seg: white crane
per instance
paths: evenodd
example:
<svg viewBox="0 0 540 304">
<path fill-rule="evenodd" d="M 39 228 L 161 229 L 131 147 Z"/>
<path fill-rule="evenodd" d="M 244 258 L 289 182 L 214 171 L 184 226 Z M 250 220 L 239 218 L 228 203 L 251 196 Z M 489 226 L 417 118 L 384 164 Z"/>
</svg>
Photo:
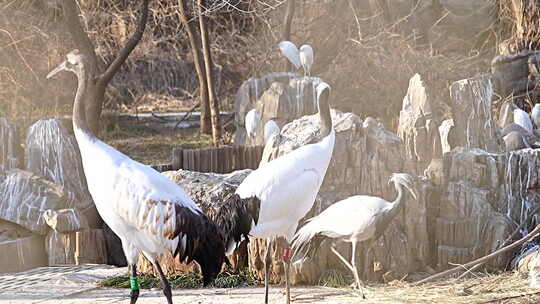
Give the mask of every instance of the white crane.
<svg viewBox="0 0 540 304">
<path fill-rule="evenodd" d="M 516 106 L 514 106 L 513 113 L 514 122 L 522 127 L 530 133 L 532 134 L 533 132 L 533 127 L 531 119 L 528 113 L 522 110 Z"/>
<path fill-rule="evenodd" d="M 301 67 L 301 63 L 299 53 L 299 51 L 295 44 L 290 41 L 281 41 L 278 45 L 282 54 L 294 65 L 297 70 Z"/>
<path fill-rule="evenodd" d="M 533 121 L 536 128 L 540 128 L 540 103 L 536 103 L 533 108 L 531 113 L 531 117 Z"/>
<path fill-rule="evenodd" d="M 299 55 L 301 64 L 304 70 L 304 75 L 311 76 L 311 67 L 314 61 L 314 55 L 312 47 L 309 45 L 302 45 L 300 48 Z"/>
<path fill-rule="evenodd" d="M 214 220 L 224 233 L 229 255 L 233 252 L 242 240 L 251 237 L 268 239 L 265 257 L 265 303 L 268 303 L 268 281 L 270 262 L 270 249 L 273 237 L 284 237 L 288 245 L 296 230 L 298 223 L 309 211 L 312 207 L 329 165 L 333 151 L 335 139 L 335 134 L 332 124 L 329 102 L 329 93 L 330 87 L 322 81 L 316 88 L 320 120 L 320 140 L 314 143 L 304 145 L 289 153 L 274 159 L 262 165 L 247 176 L 237 189 L 235 195 L 228 199 L 216 214 L 220 217 Z M 289 273 L 291 248 L 285 248 L 284 255 L 287 297 L 287 304 L 290 300 Z"/>
<path fill-rule="evenodd" d="M 67 54 L 67 60 L 48 74 L 47 79 L 62 71 L 69 71 L 75 73 L 78 79 L 78 87 L 73 108 L 73 129 L 81 154 L 84 171 L 88 187 L 100 215 L 107 224 L 121 239 L 124 252 L 131 269 L 131 304 L 135 303 L 139 294 L 136 267 L 138 256 L 142 253 L 153 265 L 160 276 L 163 284 L 163 291 L 168 303 L 172 303 L 172 295 L 170 286 L 156 258 L 161 254 L 168 253 L 179 255 L 180 260 L 189 262 L 194 259 L 201 267 L 204 285 L 210 283 L 218 274 L 226 257 L 223 237 L 217 228 L 183 190 L 175 183 L 151 168 L 133 160 L 98 139 L 89 128 L 85 113 L 85 103 L 94 101 L 88 91 L 92 86 L 94 76 L 87 67 L 87 58 L 77 50 Z"/>
<path fill-rule="evenodd" d="M 272 135 L 281 133 L 280 132 L 280 129 L 277 123 L 273 120 L 270 120 L 265 124 L 264 129 L 264 137 L 265 143 L 269 140 Z"/>
<path fill-rule="evenodd" d="M 252 142 L 255 141 L 258 129 L 259 129 L 261 122 L 261 117 L 259 113 L 254 109 L 252 109 L 246 114 L 245 118 L 244 123 L 245 121 L 245 126 L 248 137 Z"/>
<path fill-rule="evenodd" d="M 310 76 L 312 66 L 314 61 L 314 57 L 313 48 L 309 45 L 302 45 L 299 50 L 293 42 L 289 41 L 281 41 L 278 45 L 282 54 L 294 65 L 296 69 L 303 68 L 304 72 L 304 76 Z"/>
<path fill-rule="evenodd" d="M 350 263 L 340 255 L 333 245 L 331 249 L 354 275 L 356 287 L 362 289 L 356 264 L 356 247 L 359 242 L 364 242 L 365 248 L 369 249 L 372 243 L 382 235 L 392 220 L 401 209 L 401 202 L 403 198 L 403 186 L 410 192 L 416 200 L 417 195 L 412 183 L 412 176 L 402 173 L 394 173 L 388 181 L 394 183 L 397 193 L 397 197 L 392 203 L 378 197 L 362 195 L 353 196 L 335 203 L 316 216 L 312 218 L 295 234 L 293 242 L 293 260 L 297 263 L 315 255 L 322 241 L 326 238 L 336 239 L 352 243 L 352 254 Z"/>
</svg>

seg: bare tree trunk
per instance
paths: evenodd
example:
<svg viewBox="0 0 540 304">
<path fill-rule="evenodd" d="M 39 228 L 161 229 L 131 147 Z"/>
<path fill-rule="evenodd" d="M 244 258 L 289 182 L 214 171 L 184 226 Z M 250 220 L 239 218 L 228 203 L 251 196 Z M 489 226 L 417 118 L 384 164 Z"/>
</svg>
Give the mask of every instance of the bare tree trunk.
<svg viewBox="0 0 540 304">
<path fill-rule="evenodd" d="M 211 134 L 212 130 L 211 127 L 210 106 L 208 94 L 208 88 L 206 80 L 206 74 L 203 62 L 202 63 L 201 41 L 197 31 L 194 29 L 193 25 L 189 22 L 186 11 L 186 4 L 184 0 L 178 0 L 179 6 L 181 22 L 182 22 L 188 35 L 190 43 L 191 51 L 196 71 L 198 77 L 201 109 L 200 124 L 200 132 L 206 134 Z"/>
<path fill-rule="evenodd" d="M 294 0 L 288 0 L 286 10 L 284 18 L 284 25 L 282 35 L 282 39 L 283 41 L 290 40 L 291 32 L 291 28 L 292 22 L 294 15 L 295 9 L 295 5 Z M 292 70 L 292 65 L 286 57 L 285 60 L 284 58 L 285 62 L 286 71 L 288 71 Z"/>
<path fill-rule="evenodd" d="M 221 130 L 219 106 L 219 102 L 215 93 L 213 80 L 212 75 L 212 70 L 213 66 L 212 61 L 210 50 L 210 40 L 206 26 L 205 18 L 203 12 L 205 1 L 201 0 L 198 0 L 199 26 L 201 35 L 202 47 L 204 58 L 206 72 L 206 76 L 210 106 L 212 127 L 212 132 L 214 145 L 217 146 L 221 143 Z"/>
<path fill-rule="evenodd" d="M 142 0 L 142 11 L 135 31 L 124 47 L 120 51 L 111 64 L 110 63 L 102 74 L 101 72 L 103 64 L 97 57 L 92 43 L 82 26 L 79 18 L 80 10 L 76 0 L 66 0 L 63 7 L 66 24 L 72 38 L 77 46 L 85 56 L 90 59 L 91 75 L 95 75 L 95 81 L 91 83 L 92 88 L 88 90 L 92 96 L 92 102 L 86 105 L 86 115 L 91 131 L 98 135 L 100 128 L 100 118 L 102 110 L 106 88 L 114 76 L 139 42 L 141 39 L 145 29 L 147 21 L 149 0 Z"/>
</svg>

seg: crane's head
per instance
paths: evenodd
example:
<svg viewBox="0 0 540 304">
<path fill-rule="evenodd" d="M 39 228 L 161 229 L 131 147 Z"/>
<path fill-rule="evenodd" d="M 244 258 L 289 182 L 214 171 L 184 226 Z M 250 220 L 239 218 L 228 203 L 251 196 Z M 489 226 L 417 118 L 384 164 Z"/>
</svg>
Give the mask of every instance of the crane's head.
<svg viewBox="0 0 540 304">
<path fill-rule="evenodd" d="M 47 75 L 47 79 L 51 78 L 58 73 L 62 71 L 69 71 L 74 73 L 77 74 L 79 73 L 83 62 L 84 56 L 78 49 L 75 49 L 66 55 L 67 59 L 58 66 Z"/>
<path fill-rule="evenodd" d="M 325 82 L 321 82 L 317 85 L 316 90 L 317 101 L 320 102 L 321 98 L 321 97 L 325 98 L 325 101 L 328 101 L 329 96 L 331 87 Z"/>
<path fill-rule="evenodd" d="M 390 178 L 388 182 L 389 185 L 392 181 L 396 186 L 402 186 L 406 188 L 411 194 L 414 198 L 414 199 L 418 199 L 418 194 L 414 186 L 414 183 L 413 178 L 411 175 L 404 173 L 393 173 Z"/>
</svg>

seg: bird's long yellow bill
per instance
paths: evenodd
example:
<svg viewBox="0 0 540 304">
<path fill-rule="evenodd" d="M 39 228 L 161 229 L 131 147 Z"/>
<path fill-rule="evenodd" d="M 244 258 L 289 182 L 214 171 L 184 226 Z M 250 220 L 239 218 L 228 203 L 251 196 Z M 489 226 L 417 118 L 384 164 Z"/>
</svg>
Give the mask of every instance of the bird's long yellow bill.
<svg viewBox="0 0 540 304">
<path fill-rule="evenodd" d="M 49 79 L 53 77 L 55 75 L 61 71 L 65 70 L 66 68 L 67 61 L 65 61 L 63 62 L 53 70 L 47 74 L 46 78 Z"/>
</svg>

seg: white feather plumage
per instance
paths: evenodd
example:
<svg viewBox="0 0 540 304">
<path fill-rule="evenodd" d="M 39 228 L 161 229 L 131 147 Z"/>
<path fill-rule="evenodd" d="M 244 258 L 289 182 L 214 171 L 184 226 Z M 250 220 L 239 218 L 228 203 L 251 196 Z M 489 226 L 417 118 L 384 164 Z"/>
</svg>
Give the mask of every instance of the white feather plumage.
<svg viewBox="0 0 540 304">
<path fill-rule="evenodd" d="M 302 45 L 300 48 L 299 52 L 299 56 L 301 64 L 304 70 L 306 75 L 310 76 L 311 74 L 311 68 L 314 61 L 314 55 L 312 47 L 309 45 Z"/>
<path fill-rule="evenodd" d="M 514 118 L 514 122 L 519 125 L 532 134 L 533 130 L 533 126 L 530 117 L 527 112 L 524 111 L 518 108 L 515 108 L 513 112 Z"/>
<path fill-rule="evenodd" d="M 277 123 L 273 120 L 270 120 L 265 124 L 264 129 L 264 137 L 265 143 L 269 140 L 272 135 L 281 133 L 280 132 L 280 129 Z"/>
<path fill-rule="evenodd" d="M 296 69 L 300 68 L 301 67 L 301 63 L 299 53 L 299 51 L 296 45 L 290 41 L 281 41 L 278 45 L 282 54 L 294 65 Z"/>
<path fill-rule="evenodd" d="M 252 139 L 252 140 L 256 138 L 257 131 L 259 128 L 261 119 L 260 114 L 254 109 L 252 109 L 246 114 L 245 119 L 245 126 L 248 137 Z"/>
</svg>

